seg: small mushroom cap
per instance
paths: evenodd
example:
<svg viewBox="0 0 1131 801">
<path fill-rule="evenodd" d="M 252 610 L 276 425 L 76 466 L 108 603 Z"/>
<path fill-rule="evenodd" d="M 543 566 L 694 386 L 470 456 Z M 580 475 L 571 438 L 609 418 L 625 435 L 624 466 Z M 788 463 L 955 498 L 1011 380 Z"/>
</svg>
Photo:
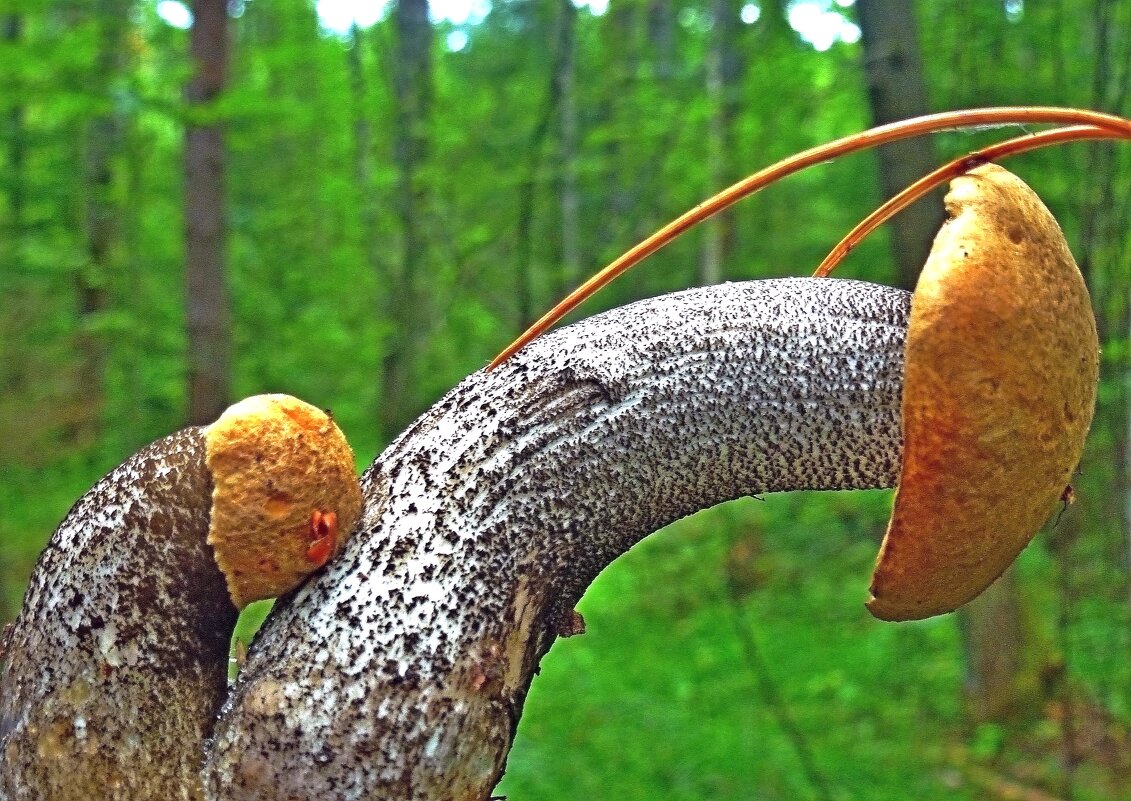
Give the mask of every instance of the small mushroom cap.
<svg viewBox="0 0 1131 801">
<path fill-rule="evenodd" d="M 999 166 L 987 164 L 953 180 L 945 202 L 949 218 L 937 236 L 913 296 L 906 346 L 902 410 L 904 453 L 892 517 L 874 571 L 868 609 L 879 618 L 889 620 L 919 619 L 951 611 L 978 595 L 1006 569 L 1048 518 L 1078 465 L 1093 412 L 1098 374 L 1098 341 L 1087 289 L 1056 221 L 1028 185 Z"/>
<path fill-rule="evenodd" d="M 208 541 L 238 609 L 255 600 L 274 597 L 293 589 L 334 554 L 349 535 L 360 513 L 361 495 L 352 450 L 331 417 L 321 410 L 292 396 L 275 394 L 250 397 L 228 408 L 206 431 L 206 462 L 214 484 Z"/>
</svg>

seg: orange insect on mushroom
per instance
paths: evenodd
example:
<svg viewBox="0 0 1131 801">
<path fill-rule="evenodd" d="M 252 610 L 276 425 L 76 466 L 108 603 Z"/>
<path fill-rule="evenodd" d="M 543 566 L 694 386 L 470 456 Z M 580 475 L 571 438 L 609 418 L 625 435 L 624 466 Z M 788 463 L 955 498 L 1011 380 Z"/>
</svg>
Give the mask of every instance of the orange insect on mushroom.
<svg viewBox="0 0 1131 801">
<path fill-rule="evenodd" d="M 324 566 L 334 554 L 337 548 L 339 527 L 336 513 L 331 511 L 324 512 L 316 509 L 312 514 L 311 521 L 311 532 L 312 540 L 306 552 L 307 559 L 317 568 Z"/>
</svg>

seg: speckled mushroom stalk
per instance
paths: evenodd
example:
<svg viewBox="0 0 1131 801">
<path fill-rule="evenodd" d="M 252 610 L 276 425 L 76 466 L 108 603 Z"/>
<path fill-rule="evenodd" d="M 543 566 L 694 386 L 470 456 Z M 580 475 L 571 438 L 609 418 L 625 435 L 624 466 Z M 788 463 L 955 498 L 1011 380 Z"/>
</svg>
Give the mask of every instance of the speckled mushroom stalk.
<svg viewBox="0 0 1131 801">
<path fill-rule="evenodd" d="M 834 279 L 783 279 L 699 289 L 633 304 L 546 336 L 494 371 L 476 373 L 455 388 L 388 448 L 362 478 L 365 505 L 356 534 L 339 559 L 274 613 L 253 648 L 209 747 L 204 780 L 209 799 L 249 801 L 397 799 L 486 799 L 501 774 L 532 675 L 555 638 L 581 630 L 573 605 L 597 573 L 641 538 L 678 517 L 732 498 L 766 491 L 892 487 L 900 465 L 900 392 L 909 295 L 897 289 Z"/>
<path fill-rule="evenodd" d="M 226 692 L 230 640 L 239 607 L 250 600 L 287 591 L 325 562 L 306 558 L 324 531 L 310 526 L 313 515 L 354 522 L 361 502 L 352 455 L 340 432 L 324 412 L 288 396 L 258 396 L 231 407 L 213 426 L 183 430 L 146 447 L 96 484 L 70 511 L 37 563 L 20 615 L 7 636 L 0 692 L 0 799 L 7 801 L 166 801 L 203 798 L 199 776 L 204 744 Z M 336 529 L 329 554 L 340 545 Z"/>
<path fill-rule="evenodd" d="M 191 780 L 200 749 L 225 690 L 229 641 L 237 613 L 207 544 L 211 480 L 204 463 L 202 430 L 194 427 L 149 445 L 102 480 L 75 505 L 42 555 L 8 646 L 0 702 L 0 797 L 8 801 L 51 801 L 55 799 L 142 798 L 200 799 L 199 785 Z"/>
</svg>

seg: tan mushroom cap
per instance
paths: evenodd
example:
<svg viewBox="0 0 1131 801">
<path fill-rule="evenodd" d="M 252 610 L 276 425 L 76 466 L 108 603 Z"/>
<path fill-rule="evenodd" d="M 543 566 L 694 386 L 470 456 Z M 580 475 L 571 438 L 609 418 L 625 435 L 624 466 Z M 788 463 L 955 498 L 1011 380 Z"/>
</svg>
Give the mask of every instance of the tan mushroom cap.
<svg viewBox="0 0 1131 801">
<path fill-rule="evenodd" d="M 975 597 L 999 577 L 1050 516 L 1079 462 L 1093 412 L 1098 374 L 1098 341 L 1087 289 L 1056 221 L 1028 185 L 999 166 L 987 164 L 953 180 L 945 202 L 949 218 L 937 236 L 913 296 L 906 346 L 902 410 L 904 454 L 892 517 L 874 571 L 868 609 L 879 618 L 889 620 L 919 619 L 951 611 Z"/>
<path fill-rule="evenodd" d="M 352 450 L 331 417 L 320 409 L 286 394 L 252 396 L 228 408 L 206 431 L 206 462 L 214 484 L 208 541 L 226 581 L 234 604 L 240 609 L 254 600 L 275 597 L 292 589 L 336 553 L 353 528 L 361 509 L 361 496 Z"/>
</svg>

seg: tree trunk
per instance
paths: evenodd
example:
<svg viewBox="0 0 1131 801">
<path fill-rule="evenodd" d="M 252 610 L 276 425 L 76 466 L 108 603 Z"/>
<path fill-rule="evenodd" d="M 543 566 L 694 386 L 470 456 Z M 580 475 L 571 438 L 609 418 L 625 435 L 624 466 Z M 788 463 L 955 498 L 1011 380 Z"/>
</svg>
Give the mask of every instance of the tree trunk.
<svg viewBox="0 0 1131 801">
<path fill-rule="evenodd" d="M 7 298 L 5 304 L 14 302 L 15 293 L 12 278 L 23 273 L 21 253 L 24 224 L 24 183 L 25 141 L 24 106 L 18 102 L 13 104 L 4 119 L 2 131 L 7 150 L 7 170 L 3 185 L 7 195 L 8 215 L 6 225 L 0 226 L 0 293 Z M 25 382 L 19 371 L 11 369 L 23 359 L 7 359 L 8 350 L 0 344 L 0 356 L 7 363 L 8 369 L 0 370 L 0 393 L 17 392 L 19 386 Z M 3 16 L 2 38 L 5 44 L 14 52 L 17 48 L 23 35 L 23 17 L 15 12 Z M 10 617 L 9 602 L 9 566 L 0 569 L 0 632 Z M 4 317 L 12 311 L 6 304 Z"/>
<path fill-rule="evenodd" d="M 129 7 L 116 0 L 104 0 L 97 5 L 97 23 L 100 28 L 99 56 L 96 62 L 98 91 L 112 108 L 88 121 L 85 133 L 85 225 L 87 261 L 75 278 L 78 298 L 79 330 L 77 339 L 79 388 L 85 414 L 74 430 L 74 445 L 81 448 L 94 442 L 100 433 L 105 402 L 104 391 L 106 344 L 98 328 L 99 317 L 108 308 L 111 285 L 117 270 L 115 251 L 119 243 L 122 221 L 113 197 L 114 179 L 113 158 L 121 150 L 125 122 L 115 107 L 111 95 L 114 83 L 121 78 L 124 62 L 124 43 Z"/>
<path fill-rule="evenodd" d="M 416 341 L 421 329 L 419 281 L 428 264 L 427 237 L 422 232 L 428 193 L 424 171 L 430 144 L 430 117 L 433 97 L 432 40 L 428 0 L 399 0 L 395 8 L 396 52 L 393 77 L 396 101 L 394 159 L 398 175 L 397 202 L 401 233 L 401 249 L 399 262 L 389 277 L 387 292 L 392 332 L 386 343 L 383 359 L 381 425 L 383 434 L 389 437 L 406 423 L 414 411 L 412 369 L 420 345 Z"/>
<path fill-rule="evenodd" d="M 556 26 L 549 39 L 548 48 L 553 55 L 546 99 L 528 140 L 526 173 L 519 192 L 515 255 L 516 259 L 515 280 L 519 326 L 524 328 L 535 320 L 538 312 L 534 297 L 536 254 L 534 244 L 535 211 L 538 189 L 538 177 L 547 140 L 551 137 L 553 122 L 557 121 L 555 163 L 560 223 L 558 294 L 563 295 L 575 287 L 581 277 L 580 222 L 580 201 L 578 185 L 578 113 L 576 102 L 575 52 L 577 8 L 566 0 L 557 5 Z"/>
<path fill-rule="evenodd" d="M 652 63 L 652 75 L 656 83 L 662 85 L 672 80 L 676 73 L 676 66 L 678 62 L 676 43 L 676 13 L 670 0 L 651 0 L 648 4 L 648 37 L 650 46 Z"/>
<path fill-rule="evenodd" d="M 373 133 L 367 105 L 368 83 L 364 61 L 364 52 L 368 41 L 364 32 L 356 23 L 351 27 L 350 36 L 351 45 L 347 53 L 347 62 L 351 99 L 353 106 L 353 146 L 354 166 L 353 175 L 358 203 L 358 220 L 360 243 L 370 270 L 381 271 L 384 261 L 381 256 L 382 244 L 377 232 L 378 204 L 372 185 L 373 166 Z"/>
<path fill-rule="evenodd" d="M 227 3 L 223 0 L 194 0 L 190 45 L 194 71 L 186 91 L 189 117 L 185 142 L 185 257 L 188 348 L 188 424 L 205 424 L 215 420 L 230 402 L 231 343 L 231 315 L 225 265 L 226 223 L 224 175 L 225 155 L 222 124 L 214 119 L 215 103 L 226 86 L 228 64 Z"/>
<path fill-rule="evenodd" d="M 374 137 L 369 105 L 367 101 L 369 94 L 369 77 L 366 70 L 365 56 L 368 39 L 364 30 L 355 23 L 350 30 L 350 46 L 346 54 L 351 101 L 353 106 L 353 178 L 356 201 L 355 209 L 358 245 L 362 254 L 364 267 L 379 277 L 390 275 L 389 247 L 378 226 L 380 197 L 374 187 L 373 174 L 374 157 L 373 148 Z M 378 393 L 375 405 L 371 407 L 372 419 L 384 424 L 381 399 Z M 378 436 L 386 436 L 382 430 Z"/>
<path fill-rule="evenodd" d="M 873 121 L 877 125 L 928 113 L 929 107 L 918 43 L 914 4 L 901 0 L 859 0 L 856 6 L 862 34 L 862 51 Z M 913 287 L 943 218 L 942 205 L 936 192 L 919 201 L 896 218 L 891 232 L 899 285 L 905 288 Z M 919 137 L 878 147 L 881 187 L 885 197 L 890 197 L 937 166 L 934 150 L 928 138 Z"/>
<path fill-rule="evenodd" d="M 958 621 L 964 635 L 966 667 L 965 698 L 970 717 L 975 721 L 999 720 L 1011 711 L 1024 686 L 1024 655 L 1027 644 L 1022 625 L 1022 602 L 1011 568 L 987 593 L 985 598 L 958 611 Z M 856 6 L 862 33 L 864 63 L 874 124 L 881 124 L 929 112 L 913 4 L 898 0 L 858 0 Z M 917 202 L 892 221 L 892 243 L 901 286 L 913 288 L 942 220 L 942 203 L 932 195 Z M 884 195 L 889 197 L 938 166 L 930 140 L 919 137 L 879 147 L 880 178 Z"/>
<path fill-rule="evenodd" d="M 1119 340 L 1131 332 L 1131 286 L 1127 279 L 1126 213 L 1131 204 L 1126 181 L 1120 178 L 1120 164 L 1115 143 L 1098 142 L 1090 144 L 1084 173 L 1090 177 L 1083 195 L 1080 241 L 1081 250 L 1080 267 L 1094 295 L 1100 339 L 1105 349 L 1121 347 Z M 1131 104 L 1131 70 L 1121 67 L 1131 64 L 1131 47 L 1127 43 L 1126 30 L 1128 14 L 1121 15 L 1113 3 L 1096 2 L 1090 41 L 1082 44 L 1095 52 L 1094 69 L 1088 102 L 1090 107 L 1126 115 Z M 1103 494 L 1108 504 L 1107 517 L 1122 517 L 1122 531 L 1128 571 L 1125 578 L 1128 607 L 1131 611 L 1131 378 L 1127 378 L 1120 387 L 1117 383 L 1108 403 L 1099 403 L 1093 429 L 1106 432 L 1110 443 L 1110 461 L 1118 467 Z M 1128 300 L 1122 303 L 1112 301 L 1121 296 Z"/>
<path fill-rule="evenodd" d="M 22 233 L 24 218 L 24 170 L 26 143 L 24 120 L 25 110 L 23 104 L 15 103 L 9 110 L 7 123 L 8 159 L 9 163 L 8 194 L 10 212 L 9 233 L 6 244 L 11 248 L 12 259 L 16 257 L 15 249 Z M 19 42 L 23 34 L 23 17 L 18 14 L 12 13 L 5 16 L 3 34 L 5 42 L 13 45 Z"/>
<path fill-rule="evenodd" d="M 636 133 L 623 117 L 629 112 L 622 98 L 637 97 L 639 55 L 636 43 L 636 7 L 632 2 L 611 2 L 604 29 L 609 53 L 608 73 L 603 82 L 607 92 L 597 113 L 598 125 L 612 132 L 603 148 L 604 168 L 603 184 L 607 188 L 606 207 L 599 229 L 593 238 L 595 252 L 600 253 L 610 248 L 618 253 L 625 248 L 621 238 L 623 230 L 633 231 L 636 227 L 623 224 L 625 220 L 633 219 L 634 196 L 632 189 L 636 177 L 629 161 L 629 155 L 632 151 L 628 144 Z M 634 218 L 641 219 L 637 212 Z"/>
<path fill-rule="evenodd" d="M 740 6 L 729 0 L 713 0 L 711 7 L 712 22 L 705 74 L 706 92 L 711 111 L 708 123 L 707 148 L 707 196 L 730 184 L 730 155 L 733 148 L 733 124 L 737 111 L 738 83 L 740 71 L 740 55 L 735 41 L 739 22 Z M 725 262 L 733 246 L 734 234 L 734 219 L 732 211 L 725 211 L 702 223 L 703 236 L 698 279 L 701 284 L 717 284 L 723 280 Z"/>
<path fill-rule="evenodd" d="M 577 285 L 581 278 L 580 223 L 580 200 L 578 184 L 578 112 L 576 94 L 576 23 L 578 11 L 572 0 L 560 0 L 559 12 L 558 56 L 555 71 L 557 90 L 559 129 L 559 162 L 560 166 L 559 203 L 561 218 L 561 268 L 562 282 L 568 290 Z"/>
<path fill-rule="evenodd" d="M 1024 705 L 1036 699 L 1019 693 L 1018 679 L 1024 670 L 1020 596 L 1015 571 L 1011 567 L 981 595 L 962 609 L 957 618 L 965 654 L 964 694 L 968 719 L 975 724 L 1006 721 L 1026 712 Z"/>
<path fill-rule="evenodd" d="M 782 42 L 787 41 L 794 45 L 799 41 L 788 20 L 788 0 L 767 0 L 759 5 L 761 11 L 760 20 L 766 42 Z"/>
</svg>

